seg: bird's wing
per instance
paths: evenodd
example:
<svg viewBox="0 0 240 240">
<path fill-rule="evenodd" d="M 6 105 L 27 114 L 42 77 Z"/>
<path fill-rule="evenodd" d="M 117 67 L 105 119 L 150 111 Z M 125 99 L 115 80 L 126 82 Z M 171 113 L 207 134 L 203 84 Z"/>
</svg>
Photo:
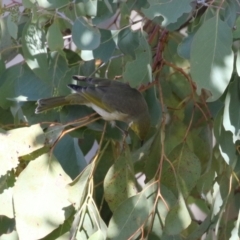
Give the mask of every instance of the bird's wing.
<svg viewBox="0 0 240 240">
<path fill-rule="evenodd" d="M 69 84 L 68 87 L 73 90 L 80 94 L 82 96 L 88 101 L 93 104 L 103 109 L 108 112 L 112 112 L 115 110 L 105 102 L 101 101 L 104 99 L 104 95 L 105 95 L 108 90 L 109 92 L 109 87 L 98 87 L 92 86 L 88 87 L 84 87 L 72 84 Z"/>
<path fill-rule="evenodd" d="M 71 77 L 74 78 L 72 79 L 82 82 L 84 82 L 92 86 L 98 87 L 99 86 L 110 86 L 112 82 L 113 81 L 108 79 L 102 78 L 89 77 L 83 76 L 75 75 Z"/>
</svg>

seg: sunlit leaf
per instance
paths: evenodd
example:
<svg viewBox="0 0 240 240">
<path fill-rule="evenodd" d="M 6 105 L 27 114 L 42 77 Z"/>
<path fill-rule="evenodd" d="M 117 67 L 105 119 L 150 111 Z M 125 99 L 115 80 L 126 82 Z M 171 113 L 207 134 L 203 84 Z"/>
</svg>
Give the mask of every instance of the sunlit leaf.
<svg viewBox="0 0 240 240">
<path fill-rule="evenodd" d="M 147 219 L 149 212 L 148 206 L 146 204 L 146 200 L 147 200 L 144 194 L 140 192 L 140 194 L 133 196 L 122 203 L 116 210 L 113 214 L 108 227 L 108 238 L 115 240 L 120 239 L 118 240 L 127 239 L 131 236 L 136 232 L 140 230 L 141 227 Z"/>
<path fill-rule="evenodd" d="M 223 116 L 223 125 L 226 131 L 230 131 L 233 135 L 233 142 L 236 142 L 236 140 L 240 140 L 240 111 L 239 106 L 240 100 L 240 96 L 239 92 L 240 88 L 239 80 L 240 80 L 238 77 L 235 77 L 234 81 L 229 84 L 229 86 L 226 97 L 225 98 L 225 102 Z"/>
<path fill-rule="evenodd" d="M 50 79 L 50 77 L 48 74 L 47 53 L 47 49 L 45 45 L 45 35 L 42 29 L 41 29 L 35 24 L 30 22 L 25 25 L 23 32 L 23 40 L 22 38 L 23 50 L 24 58 L 28 65 L 39 78 L 45 80 Z"/>
<path fill-rule="evenodd" d="M 191 222 L 191 218 L 184 200 L 182 195 L 180 193 L 178 200 L 178 201 L 175 206 L 172 207 L 166 218 L 166 225 L 165 229 L 169 234 L 174 235 L 180 233 L 182 230 L 187 228 Z"/>
<path fill-rule="evenodd" d="M 0 160 L 1 158 L 0 165 L 0 176 L 4 174 L 9 170 L 10 170 L 18 165 L 18 157 L 21 156 L 28 154 L 43 147 L 44 146 L 45 138 L 41 127 L 37 124 L 30 127 L 25 127 L 12 130 L 1 133 L 0 134 L 0 138 L 2 143 L 0 146 Z"/>
<path fill-rule="evenodd" d="M 191 0 L 184 0 L 180 2 L 181 1 L 175 0 L 170 1 L 168 0 L 162 0 L 158 1 L 152 0 L 148 0 L 149 6 L 148 8 L 142 8 L 142 12 L 149 18 L 152 19 L 156 17 L 162 16 L 164 19 L 162 23 L 163 26 L 165 27 L 171 23 L 172 23 L 176 22 L 179 17 L 183 15 L 183 13 L 187 13 L 191 11 L 192 9 L 191 4 L 190 6 Z"/>
<path fill-rule="evenodd" d="M 77 47 L 82 50 L 93 50 L 97 48 L 99 46 L 100 42 L 101 35 L 99 30 L 95 27 L 89 24 L 85 18 L 79 18 L 74 22 L 73 29 L 73 40 Z"/>
<path fill-rule="evenodd" d="M 38 239 L 44 237 L 64 222 L 65 217 L 69 214 L 67 208 L 71 203 L 67 200 L 68 196 L 65 187 L 70 181 L 70 179 L 63 170 L 57 160 L 52 156 L 46 154 L 29 163 L 27 167 L 20 175 L 14 189 L 14 207 L 16 214 L 16 227 L 20 238 L 27 239 Z"/>
<path fill-rule="evenodd" d="M 67 186 L 67 188 L 69 196 L 68 200 L 72 203 L 76 210 L 79 209 L 85 197 L 89 181 L 89 178 L 92 171 L 92 167 L 93 167 L 90 163 L 79 175 L 76 179 Z"/>
<path fill-rule="evenodd" d="M 209 101 L 213 101 L 218 99 L 222 95 L 226 88 L 230 80 L 231 75 L 233 70 L 233 64 L 232 39 L 232 35 L 231 30 L 226 23 L 221 20 L 217 15 L 203 23 L 195 35 L 192 43 L 191 50 L 191 74 L 194 80 L 197 84 L 198 90 L 199 93 L 203 87 L 211 91 L 212 95 Z"/>
</svg>

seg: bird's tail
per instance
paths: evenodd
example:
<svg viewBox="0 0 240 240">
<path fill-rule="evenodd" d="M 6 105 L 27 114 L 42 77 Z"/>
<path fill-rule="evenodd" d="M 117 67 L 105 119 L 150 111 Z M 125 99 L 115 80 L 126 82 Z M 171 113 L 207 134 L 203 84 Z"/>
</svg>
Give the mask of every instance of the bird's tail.
<svg viewBox="0 0 240 240">
<path fill-rule="evenodd" d="M 54 97 L 43 99 L 39 99 L 37 102 L 38 105 L 35 111 L 36 114 L 40 113 L 44 111 L 50 110 L 50 109 L 70 104 L 70 101 L 63 96 L 57 96 L 59 97 Z"/>
</svg>

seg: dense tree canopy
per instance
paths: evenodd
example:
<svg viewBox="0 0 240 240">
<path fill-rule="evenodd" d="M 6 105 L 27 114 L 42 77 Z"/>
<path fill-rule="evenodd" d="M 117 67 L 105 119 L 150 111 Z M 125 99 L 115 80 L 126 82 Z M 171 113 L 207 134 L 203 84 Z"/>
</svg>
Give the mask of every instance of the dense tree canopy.
<svg viewBox="0 0 240 240">
<path fill-rule="evenodd" d="M 26 0 L 12 1 L 1 7 L 0 32 L 0 140 L 0 239 L 92 239 L 151 239 L 196 240 L 203 236 L 207 239 L 239 239 L 240 209 L 239 193 L 240 185 L 240 147 L 240 52 L 239 48 L 240 30 L 240 0 L 234 0 L 130 0 L 126 1 L 92 0 Z M 65 106 L 40 114 L 35 114 L 36 101 L 41 98 L 66 95 L 70 93 L 67 83 L 77 83 L 72 79 L 73 75 L 101 77 L 124 82 L 141 91 L 147 102 L 151 119 L 151 128 L 143 144 L 126 123 L 118 122 L 115 128 L 100 118 L 92 109 L 85 106 Z"/>
</svg>

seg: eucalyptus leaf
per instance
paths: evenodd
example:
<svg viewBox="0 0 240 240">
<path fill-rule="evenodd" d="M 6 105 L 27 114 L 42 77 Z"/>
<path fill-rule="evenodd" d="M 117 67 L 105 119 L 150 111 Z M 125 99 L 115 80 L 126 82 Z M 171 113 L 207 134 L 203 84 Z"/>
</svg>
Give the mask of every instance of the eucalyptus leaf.
<svg viewBox="0 0 240 240">
<path fill-rule="evenodd" d="M 172 207 L 166 218 L 166 223 L 165 221 L 166 227 L 165 225 L 165 230 L 167 233 L 172 235 L 179 234 L 182 230 L 187 228 L 191 222 L 191 218 L 184 200 L 182 195 L 180 193 L 178 200 L 178 201 L 175 206 Z"/>
<path fill-rule="evenodd" d="M 135 55 L 136 55 L 136 59 L 132 61 L 127 63 L 126 66 L 125 70 L 123 74 L 123 79 L 124 77 L 125 81 L 129 82 L 132 87 L 136 87 L 137 86 L 144 83 L 151 82 L 152 80 L 152 75 L 150 71 L 151 61 L 152 63 L 151 56 L 151 52 L 149 46 L 145 37 L 144 34 L 139 34 L 139 46 L 136 50 Z"/>
<path fill-rule="evenodd" d="M 165 27 L 172 23 L 176 22 L 178 18 L 182 16 L 185 13 L 189 13 L 192 9 L 191 4 L 192 0 L 184 0 L 180 2 L 177 0 L 167 1 L 169 0 L 162 0 L 158 1 L 152 0 L 148 0 L 149 6 L 148 8 L 142 8 L 142 12 L 149 18 L 152 19 L 155 17 L 162 16 L 164 19 L 161 26 Z"/>
<path fill-rule="evenodd" d="M 234 59 L 232 49 L 232 35 L 231 30 L 226 23 L 221 20 L 218 16 L 216 16 L 203 23 L 203 24 L 198 30 L 194 37 L 192 44 L 190 57 L 191 65 L 191 74 L 198 87 L 198 93 L 203 88 L 210 90 L 212 95 L 207 101 L 215 101 L 222 95 L 226 88 L 230 80 L 233 69 L 233 61 Z"/>
<path fill-rule="evenodd" d="M 50 156 L 47 154 L 41 156 L 34 161 L 30 162 L 26 169 L 20 175 L 14 189 L 14 207 L 16 214 L 16 227 L 20 238 L 27 239 L 27 238 L 36 239 L 42 238 L 51 232 L 64 222 L 65 217 L 69 214 L 67 208 L 70 204 L 67 199 L 67 193 L 65 186 L 70 182 L 70 178 L 65 173 L 54 156 Z M 38 168 L 37 172 L 33 171 Z M 23 206 L 29 206 L 26 208 Z M 44 220 L 48 219 L 48 221 Z"/>
<path fill-rule="evenodd" d="M 55 21 L 49 28 L 48 31 L 47 37 L 48 47 L 49 47 L 51 51 L 62 49 L 63 49 L 64 45 L 64 43 L 62 35 L 58 22 Z"/>
<path fill-rule="evenodd" d="M 129 237 L 133 234 L 138 231 L 139 231 L 142 226 L 146 220 L 148 216 L 149 212 L 146 202 L 147 199 L 143 193 L 139 193 L 138 195 L 133 196 L 129 198 L 120 205 L 113 214 L 108 227 L 108 238 L 115 240 L 120 239 L 118 240 L 130 238 Z"/>
<path fill-rule="evenodd" d="M 22 41 L 24 58 L 30 68 L 40 79 L 47 80 L 51 78 L 48 74 L 47 54 L 47 50 L 45 44 L 45 35 L 43 31 L 37 24 L 30 22 L 28 22 L 25 26 L 23 32 L 23 37 Z"/>
<path fill-rule="evenodd" d="M 97 48 L 100 44 L 100 40 L 101 36 L 100 31 L 95 27 L 89 24 L 89 22 L 84 18 L 79 18 L 75 20 L 73 27 L 73 33 L 72 37 L 74 42 L 79 49 L 84 50 L 93 50 Z"/>
<path fill-rule="evenodd" d="M 137 192 L 134 174 L 133 167 L 131 163 L 131 158 L 129 154 L 127 154 L 119 157 L 113 165 L 109 170 L 104 180 L 104 195 L 105 199 L 108 203 L 110 209 L 114 212 L 121 203 L 125 200 L 137 194 Z"/>
</svg>

